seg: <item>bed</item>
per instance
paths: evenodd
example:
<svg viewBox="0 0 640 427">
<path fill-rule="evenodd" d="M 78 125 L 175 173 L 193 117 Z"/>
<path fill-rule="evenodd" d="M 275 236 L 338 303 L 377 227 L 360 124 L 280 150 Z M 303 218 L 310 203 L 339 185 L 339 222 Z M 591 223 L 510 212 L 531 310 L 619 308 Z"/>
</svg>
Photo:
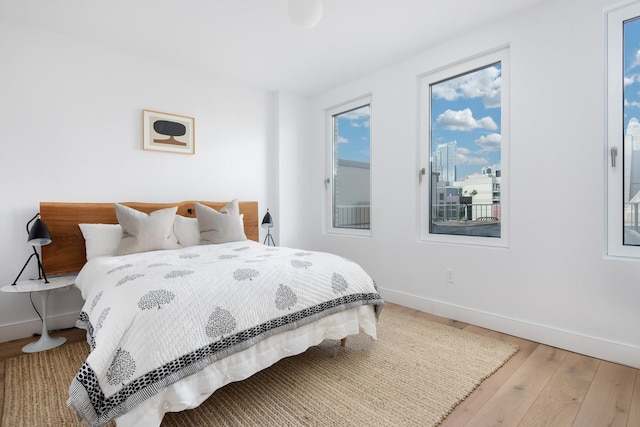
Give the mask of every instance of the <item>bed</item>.
<svg viewBox="0 0 640 427">
<path fill-rule="evenodd" d="M 259 243 L 257 202 L 220 202 L 189 201 L 171 204 L 132 203 L 40 203 L 40 213 L 51 234 L 52 244 L 43 247 L 43 265 L 48 275 L 78 273 L 76 282 L 85 302 L 76 325 L 86 330 L 91 352 L 70 385 L 68 404 L 88 425 L 104 425 L 115 419 L 118 426 L 159 426 L 165 413 L 195 408 L 225 384 L 244 379 L 285 357 L 298 354 L 326 339 L 344 340 L 348 335 L 364 333 L 375 339 L 377 319 L 384 304 L 372 279 L 354 262 L 332 254 L 288 248 L 264 246 Z"/>
</svg>

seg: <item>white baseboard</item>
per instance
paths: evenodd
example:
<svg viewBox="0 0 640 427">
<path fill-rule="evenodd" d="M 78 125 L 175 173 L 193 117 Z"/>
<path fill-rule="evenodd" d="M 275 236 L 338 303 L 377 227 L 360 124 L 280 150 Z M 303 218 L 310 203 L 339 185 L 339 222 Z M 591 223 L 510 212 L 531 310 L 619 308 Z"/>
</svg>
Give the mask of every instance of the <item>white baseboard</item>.
<svg viewBox="0 0 640 427">
<path fill-rule="evenodd" d="M 38 319 L 35 320 L 7 325 L 0 326 L 0 342 L 4 342 L 22 338 L 29 337 L 42 332 L 42 322 Z M 61 329 L 65 329 L 74 327 L 79 314 L 79 312 L 75 312 L 71 313 L 63 314 L 52 316 L 48 316 L 47 321 L 47 325 L 49 332 Z"/>
<path fill-rule="evenodd" d="M 382 288 L 378 288 L 381 296 L 386 301 L 439 316 L 449 318 L 526 339 L 532 341 L 624 365 L 640 369 L 640 347 L 585 335 L 544 325 L 524 321 L 519 319 L 511 318 L 439 301 Z"/>
</svg>

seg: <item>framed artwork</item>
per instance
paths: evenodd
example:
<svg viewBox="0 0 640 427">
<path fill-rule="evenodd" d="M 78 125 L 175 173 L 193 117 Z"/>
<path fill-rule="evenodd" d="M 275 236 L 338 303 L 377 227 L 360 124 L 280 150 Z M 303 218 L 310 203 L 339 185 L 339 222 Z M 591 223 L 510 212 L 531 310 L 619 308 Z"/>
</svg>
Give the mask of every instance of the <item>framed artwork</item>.
<svg viewBox="0 0 640 427">
<path fill-rule="evenodd" d="M 176 153 L 191 154 L 195 154 L 195 122 L 194 118 L 180 115 L 166 113 L 150 110 L 143 110 L 143 149 L 147 150 L 171 152 Z"/>
</svg>

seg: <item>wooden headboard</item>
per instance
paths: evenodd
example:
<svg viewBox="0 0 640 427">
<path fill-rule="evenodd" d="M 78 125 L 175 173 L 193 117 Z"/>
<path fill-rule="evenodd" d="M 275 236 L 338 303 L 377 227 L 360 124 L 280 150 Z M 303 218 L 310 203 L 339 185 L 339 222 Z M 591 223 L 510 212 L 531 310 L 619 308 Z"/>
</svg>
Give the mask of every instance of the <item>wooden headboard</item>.
<svg viewBox="0 0 640 427">
<path fill-rule="evenodd" d="M 76 203 L 54 202 L 40 202 L 40 214 L 50 233 L 52 242 L 48 245 L 42 247 L 42 261 L 46 273 L 51 276 L 78 272 L 86 262 L 86 250 L 83 236 L 78 224 L 83 223 L 93 223 L 114 224 L 118 223 L 113 203 Z M 186 201 L 177 203 L 165 203 L 161 204 L 153 203 L 127 202 L 121 203 L 134 209 L 147 213 L 160 209 L 178 206 L 177 214 L 188 217 L 195 217 L 195 201 Z M 245 233 L 250 240 L 259 241 L 258 210 L 258 204 L 254 201 L 239 202 L 240 213 L 244 215 L 244 223 Z M 212 202 L 196 201 L 218 210 L 225 206 L 227 202 Z"/>
</svg>

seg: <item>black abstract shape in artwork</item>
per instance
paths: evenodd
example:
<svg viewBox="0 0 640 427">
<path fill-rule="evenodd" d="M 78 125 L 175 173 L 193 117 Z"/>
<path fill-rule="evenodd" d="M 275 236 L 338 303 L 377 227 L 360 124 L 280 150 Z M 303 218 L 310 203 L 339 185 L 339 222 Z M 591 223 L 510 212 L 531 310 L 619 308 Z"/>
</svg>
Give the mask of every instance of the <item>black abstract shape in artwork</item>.
<svg viewBox="0 0 640 427">
<path fill-rule="evenodd" d="M 145 310 L 154 308 L 161 309 L 163 304 L 168 304 L 175 298 L 175 294 L 169 291 L 165 290 L 154 290 L 145 294 L 138 302 L 138 306 L 141 310 Z"/>
<path fill-rule="evenodd" d="M 153 127 L 156 133 L 170 137 L 166 139 L 154 139 L 153 142 L 156 143 L 173 145 L 182 146 L 186 146 L 187 143 L 175 139 L 175 137 L 184 136 L 186 133 L 186 126 L 183 124 L 171 121 L 163 120 L 157 120 L 153 123 Z"/>
<path fill-rule="evenodd" d="M 334 292 L 336 294 L 344 292 L 348 287 L 348 283 L 344 277 L 338 273 L 334 273 L 332 277 L 332 288 Z"/>
<path fill-rule="evenodd" d="M 205 329 L 206 335 L 212 338 L 221 337 L 225 334 L 229 334 L 235 330 L 236 326 L 236 321 L 232 314 L 228 311 L 217 306 L 214 311 L 210 316 Z"/>
<path fill-rule="evenodd" d="M 234 279 L 238 280 L 239 281 L 252 280 L 257 277 L 258 277 L 259 273 L 259 271 L 252 269 L 238 269 L 234 271 L 233 275 Z"/>
<path fill-rule="evenodd" d="M 136 367 L 135 361 L 134 361 L 129 352 L 121 348 L 118 349 L 114 358 L 106 374 L 108 382 L 112 385 L 124 384 L 124 382 L 130 378 L 134 374 Z"/>
<path fill-rule="evenodd" d="M 278 289 L 276 292 L 276 307 L 280 310 L 291 309 L 297 302 L 297 296 L 290 287 L 280 284 Z"/>
</svg>

